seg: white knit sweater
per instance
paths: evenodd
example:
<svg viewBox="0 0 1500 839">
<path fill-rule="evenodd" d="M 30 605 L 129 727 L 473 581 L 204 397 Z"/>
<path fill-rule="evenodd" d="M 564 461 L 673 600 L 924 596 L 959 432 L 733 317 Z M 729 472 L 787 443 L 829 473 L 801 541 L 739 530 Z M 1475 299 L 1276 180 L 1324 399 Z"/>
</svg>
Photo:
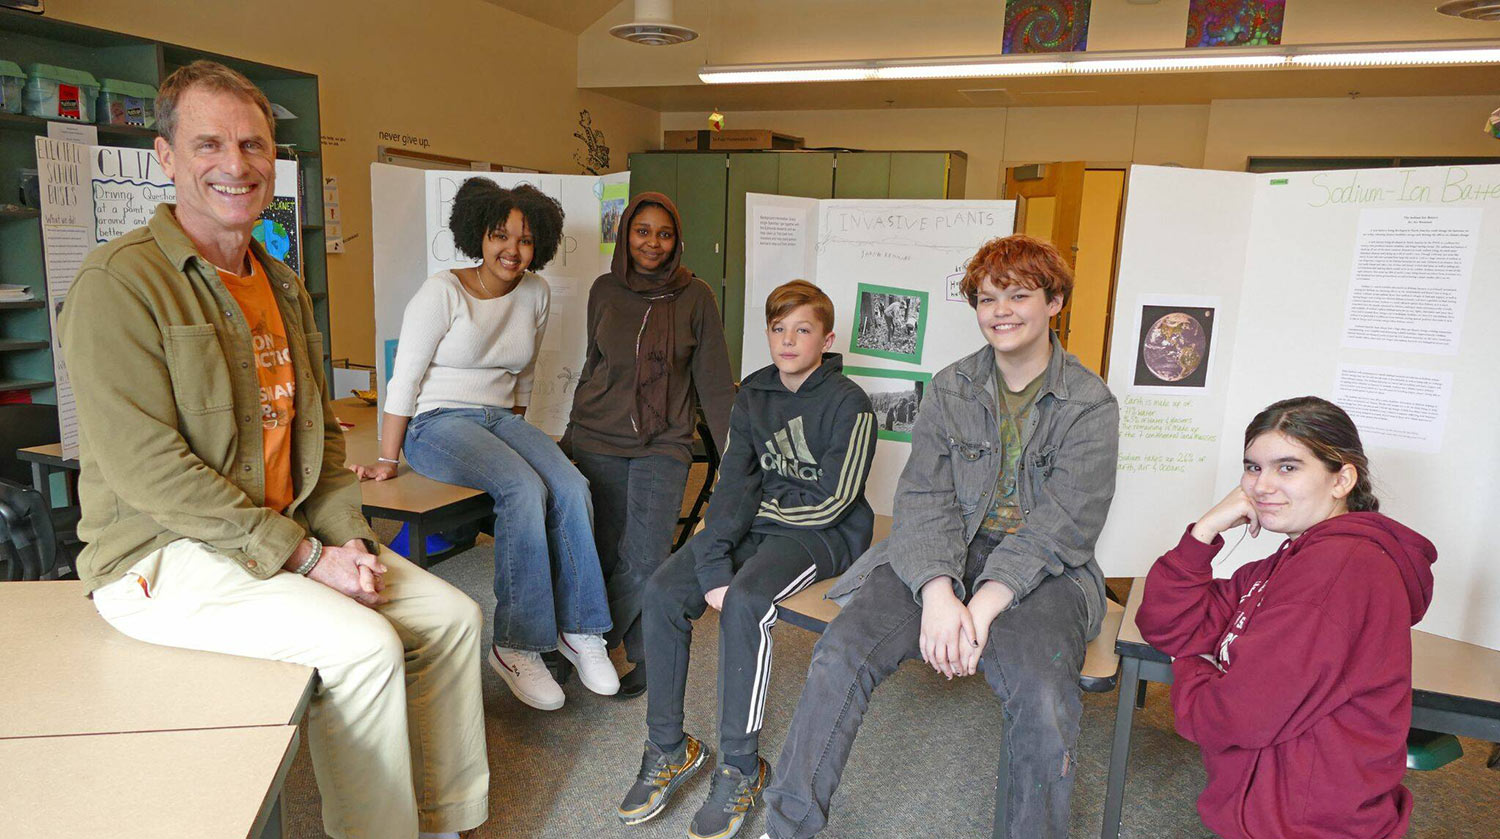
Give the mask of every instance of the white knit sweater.
<svg viewBox="0 0 1500 839">
<path fill-rule="evenodd" d="M 432 275 L 418 290 L 406 307 L 384 406 L 386 412 L 407 417 L 438 408 L 488 407 L 503 408 L 528 405 L 533 382 L 535 361 L 548 316 L 551 290 L 542 278 L 528 271 L 512 291 L 500 298 L 481 300 L 471 295 L 453 272 L 444 270 Z"/>
</svg>

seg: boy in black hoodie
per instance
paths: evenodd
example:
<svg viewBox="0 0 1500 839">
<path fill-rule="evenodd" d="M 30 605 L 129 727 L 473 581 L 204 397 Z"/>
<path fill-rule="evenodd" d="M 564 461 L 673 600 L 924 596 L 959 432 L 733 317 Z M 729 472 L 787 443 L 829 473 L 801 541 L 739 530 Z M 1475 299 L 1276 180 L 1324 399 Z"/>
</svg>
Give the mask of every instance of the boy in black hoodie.
<svg viewBox="0 0 1500 839">
<path fill-rule="evenodd" d="M 715 772 L 707 800 L 694 817 L 688 834 L 695 839 L 726 839 L 736 834 L 766 784 L 769 767 L 757 752 L 768 684 L 776 603 L 816 582 L 840 574 L 870 545 L 874 513 L 862 494 L 875 449 L 876 422 L 868 395 L 842 373 L 842 356 L 832 352 L 834 311 L 832 301 L 815 285 L 798 279 L 776 288 L 766 301 L 767 339 L 774 363 L 744 379 L 731 416 L 730 433 L 704 529 L 660 566 L 647 585 L 642 616 L 648 679 L 648 735 L 639 776 L 616 812 L 625 824 L 638 824 L 659 815 L 676 789 L 708 760 L 705 744 L 683 732 L 683 710 L 692 624 L 710 605 L 720 611 L 719 738 L 723 762 Z"/>
</svg>

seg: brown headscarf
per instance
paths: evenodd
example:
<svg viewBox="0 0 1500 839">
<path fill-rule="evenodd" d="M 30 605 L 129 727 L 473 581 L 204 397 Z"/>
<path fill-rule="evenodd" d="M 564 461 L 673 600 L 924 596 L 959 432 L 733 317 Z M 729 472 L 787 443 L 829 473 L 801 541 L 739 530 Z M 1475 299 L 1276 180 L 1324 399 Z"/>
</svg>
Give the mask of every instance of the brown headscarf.
<svg viewBox="0 0 1500 839">
<path fill-rule="evenodd" d="M 668 428 L 668 391 L 672 359 L 675 351 L 675 331 L 673 327 L 676 300 L 694 279 L 692 272 L 681 265 L 683 250 L 682 226 L 678 210 L 669 198 L 659 193 L 645 192 L 635 197 L 620 217 L 611 269 L 612 274 L 628 288 L 649 302 L 637 339 L 635 403 L 632 418 L 637 435 L 644 444 Z M 629 253 L 629 230 L 634 217 L 643 205 L 658 205 L 671 216 L 677 235 L 675 249 L 657 270 L 648 273 L 637 269 Z"/>
</svg>

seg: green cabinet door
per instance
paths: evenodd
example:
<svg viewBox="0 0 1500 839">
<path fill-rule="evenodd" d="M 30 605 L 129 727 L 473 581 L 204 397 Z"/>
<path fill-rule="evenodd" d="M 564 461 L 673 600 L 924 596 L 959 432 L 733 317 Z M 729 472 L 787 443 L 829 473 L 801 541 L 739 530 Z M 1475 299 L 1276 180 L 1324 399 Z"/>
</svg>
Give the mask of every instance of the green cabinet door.
<svg viewBox="0 0 1500 839">
<path fill-rule="evenodd" d="M 949 197 L 947 188 L 949 155 L 941 152 L 899 152 L 890 154 L 889 198 L 918 199 L 943 199 Z"/>
<path fill-rule="evenodd" d="M 628 164 L 630 175 L 630 194 L 632 198 L 643 192 L 657 192 L 665 195 L 676 203 L 678 155 L 635 153 L 628 156 Z"/>
<path fill-rule="evenodd" d="M 778 193 L 784 195 L 823 199 L 833 198 L 833 169 L 835 154 L 831 152 L 781 152 L 776 154 L 779 164 Z"/>
<path fill-rule="evenodd" d="M 837 152 L 834 185 L 834 198 L 845 199 L 884 199 L 890 197 L 891 159 L 894 155 L 884 152 Z"/>
<path fill-rule="evenodd" d="M 722 308 L 731 362 L 737 378 L 740 374 L 743 343 L 745 338 L 744 319 L 746 306 L 759 311 L 764 301 L 745 301 L 746 264 L 746 193 L 777 194 L 779 178 L 778 154 L 770 153 L 747 152 L 729 154 L 727 205 L 725 278 Z M 757 340 L 759 333 L 751 329 L 750 340 Z"/>
<path fill-rule="evenodd" d="M 725 154 L 679 154 L 677 158 L 677 188 L 674 200 L 682 217 L 684 250 L 683 263 L 710 287 L 719 299 L 722 312 L 724 270 L 725 204 L 727 171 Z"/>
</svg>

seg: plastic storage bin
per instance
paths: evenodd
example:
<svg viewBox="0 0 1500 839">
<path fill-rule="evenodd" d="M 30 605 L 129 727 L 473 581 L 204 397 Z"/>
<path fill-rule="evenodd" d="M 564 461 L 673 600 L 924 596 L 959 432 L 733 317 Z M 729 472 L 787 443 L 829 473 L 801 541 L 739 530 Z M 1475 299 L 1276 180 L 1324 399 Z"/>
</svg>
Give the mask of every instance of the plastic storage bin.
<svg viewBox="0 0 1500 839">
<path fill-rule="evenodd" d="M 127 125 L 153 129 L 156 121 L 154 106 L 157 90 L 149 85 L 127 81 L 105 78 L 100 80 L 101 86 L 97 102 L 97 118 L 99 124 Z"/>
<path fill-rule="evenodd" d="M 8 61 L 0 60 L 0 112 L 14 114 L 22 112 L 23 89 L 26 81 L 25 75 L 16 63 Z"/>
<path fill-rule="evenodd" d="M 26 113 L 38 117 L 91 123 L 95 121 L 95 107 L 100 85 L 94 76 L 84 71 L 38 63 L 27 66 L 28 78 L 23 98 Z"/>
</svg>

